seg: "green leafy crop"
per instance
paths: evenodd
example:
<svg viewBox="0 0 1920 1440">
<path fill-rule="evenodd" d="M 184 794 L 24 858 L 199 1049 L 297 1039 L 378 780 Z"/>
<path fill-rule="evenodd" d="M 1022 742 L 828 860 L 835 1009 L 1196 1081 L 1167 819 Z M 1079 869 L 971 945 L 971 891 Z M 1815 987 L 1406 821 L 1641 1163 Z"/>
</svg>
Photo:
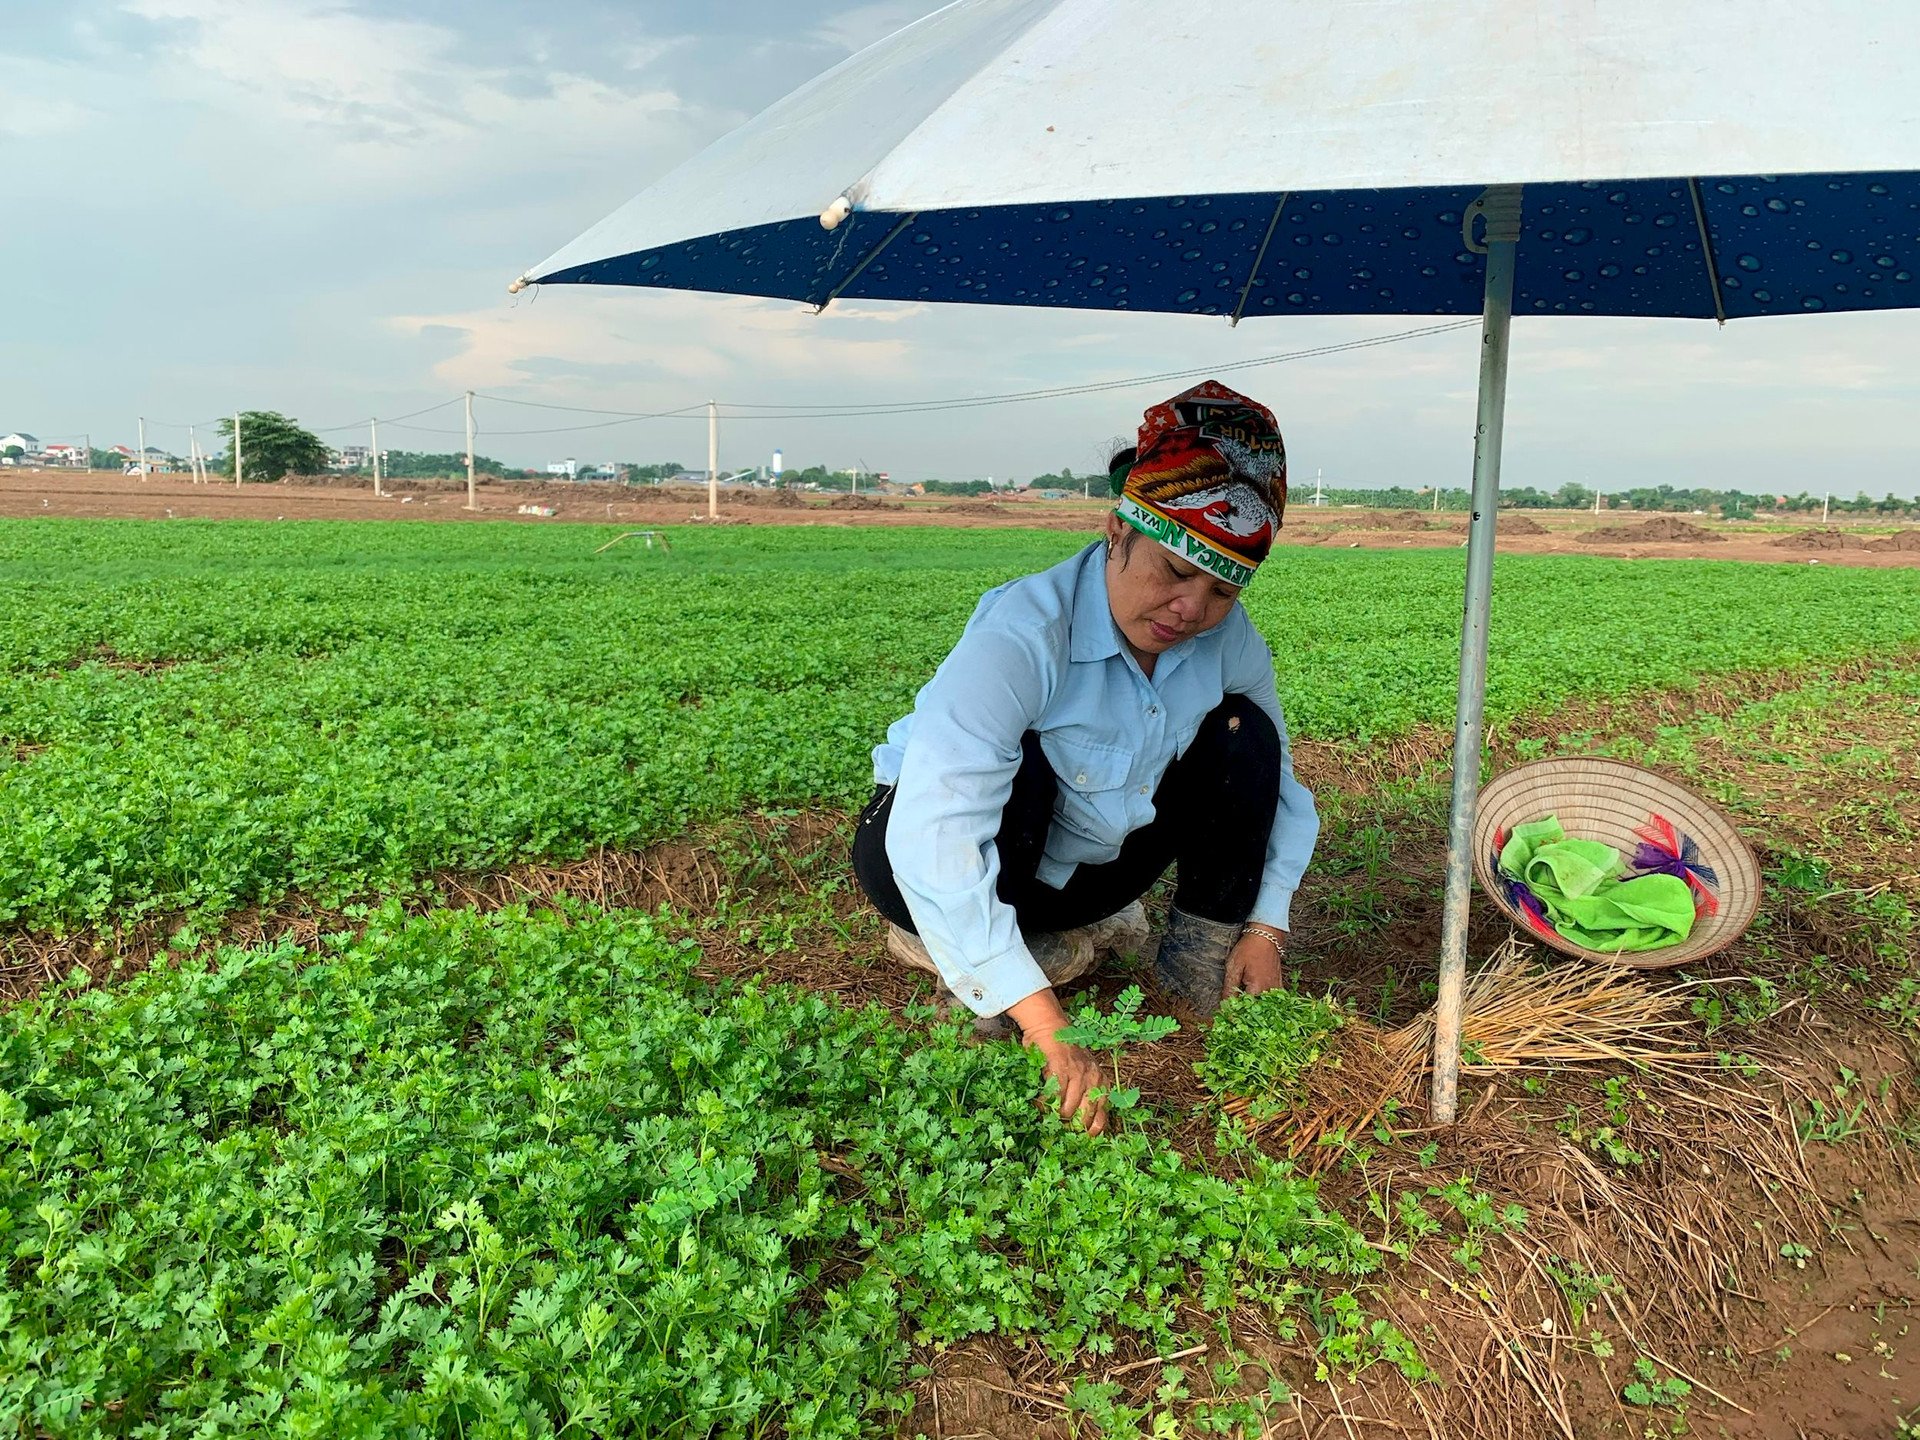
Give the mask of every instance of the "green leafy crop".
<svg viewBox="0 0 1920 1440">
<path fill-rule="evenodd" d="M 1217 1095 L 1243 1097 L 1253 1102 L 1256 1115 L 1273 1115 L 1291 1106 L 1299 1098 L 1299 1081 L 1308 1068 L 1322 1058 L 1332 1035 L 1344 1021 L 1344 1014 L 1331 999 L 1315 999 L 1281 987 L 1256 996 L 1234 996 L 1224 1002 L 1209 1034 L 1205 1058 L 1195 1067 L 1200 1077 Z"/>
<path fill-rule="evenodd" d="M 675 534 L 672 551 L 596 550 L 610 532 L 594 526 L 0 520 L 0 923 L 55 930 L 182 910 L 219 914 L 300 890 L 324 903 L 403 890 L 437 869 L 483 869 L 654 841 L 752 805 L 855 804 L 872 781 L 868 752 L 950 648 L 983 589 L 1067 558 L 1083 538 L 1054 532 L 751 527 Z M 1487 712 L 1496 722 L 1577 694 L 1692 681 L 1717 672 L 1844 656 L 1920 642 L 1920 615 L 1904 571 L 1674 562 L 1654 567 L 1585 556 L 1500 557 Z M 1461 580 L 1457 553 L 1290 550 L 1246 595 L 1248 614 L 1273 641 L 1291 733 L 1322 741 L 1392 736 L 1452 714 Z M 1635 664 L 1597 670 L 1563 627 L 1603 612 Z M 1529 598 L 1551 590 L 1558 604 L 1546 618 Z"/>
<path fill-rule="evenodd" d="M 115 989 L 56 995 L 0 1017 L 0 1432 L 60 1436 L 280 1433 L 336 1436 L 851 1435 L 885 1427 L 901 1402 L 907 1346 L 990 1332 L 1031 1340 L 1058 1357 L 1107 1351 L 1121 1332 L 1177 1349 L 1181 1308 L 1296 1307 L 1303 1290 L 1373 1270 L 1378 1255 L 1287 1167 L 1257 1163 L 1236 1183 L 1194 1169 L 1143 1128 L 1096 1140 L 1033 1104 L 1039 1058 L 1014 1046 L 965 1044 L 958 1026 L 920 1031 L 795 990 L 702 983 L 695 951 L 646 918 L 572 907 L 561 915 L 440 911 L 408 919 L 395 904 L 313 954 L 287 945 L 221 952 L 212 970 L 154 971 Z"/>
</svg>

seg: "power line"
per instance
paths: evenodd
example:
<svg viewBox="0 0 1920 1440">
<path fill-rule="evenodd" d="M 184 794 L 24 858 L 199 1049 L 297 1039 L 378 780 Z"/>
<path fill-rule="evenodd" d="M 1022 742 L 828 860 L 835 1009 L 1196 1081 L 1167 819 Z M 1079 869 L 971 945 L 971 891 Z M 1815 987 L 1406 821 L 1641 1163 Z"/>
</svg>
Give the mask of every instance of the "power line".
<svg viewBox="0 0 1920 1440">
<path fill-rule="evenodd" d="M 722 417 L 738 421 L 865 417 L 915 414 L 1062 398 L 1211 375 L 1382 346 L 1478 326 L 1478 318 L 1452 321 L 1379 336 L 1254 358 L 1109 380 L 1025 391 L 916 401 L 778 405 L 743 402 L 721 402 Z M 476 397 L 496 403 L 572 413 L 615 416 L 620 418 L 588 425 L 487 431 L 493 436 L 575 433 L 644 420 L 680 418 L 700 419 L 701 404 L 654 412 L 631 412 L 528 401 L 482 393 Z"/>
<path fill-rule="evenodd" d="M 1060 399 L 1238 371 L 1369 349 L 1475 327 L 1480 321 L 1474 318 L 1448 321 L 1372 337 L 1239 360 L 1100 381 L 1019 391 L 921 400 L 775 404 L 752 402 L 720 402 L 721 417 L 736 421 L 782 421 L 900 416 Z M 613 417 L 579 425 L 487 430 L 490 438 L 582 433 L 647 421 L 681 419 L 695 421 L 705 418 L 706 402 L 696 402 L 670 409 L 636 412 L 523 400 L 479 392 L 475 397 L 499 404 L 566 413 Z M 375 417 L 380 423 L 419 434 L 465 437 L 465 429 L 418 426 L 408 421 L 462 402 L 462 396 L 457 396 L 397 417 Z M 358 420 L 334 427 L 307 427 L 318 435 L 357 429 L 368 421 Z M 151 420 L 147 423 L 185 430 L 193 427 L 181 423 Z M 222 416 L 194 424 L 213 426 L 230 417 Z"/>
</svg>

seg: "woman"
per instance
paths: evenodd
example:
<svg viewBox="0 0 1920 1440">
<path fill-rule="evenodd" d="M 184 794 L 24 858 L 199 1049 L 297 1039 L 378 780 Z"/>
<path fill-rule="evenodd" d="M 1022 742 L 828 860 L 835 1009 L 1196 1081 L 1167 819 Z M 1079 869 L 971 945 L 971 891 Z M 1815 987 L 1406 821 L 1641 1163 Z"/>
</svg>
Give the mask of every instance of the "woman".
<svg viewBox="0 0 1920 1440">
<path fill-rule="evenodd" d="M 1209 1017 L 1227 993 L 1263 991 L 1281 983 L 1290 905 L 1319 828 L 1311 795 L 1293 778 L 1269 649 L 1236 599 L 1270 549 L 1285 505 L 1285 450 L 1271 412 L 1212 380 L 1146 412 L 1136 447 L 1116 457 L 1110 478 L 1117 500 L 1102 539 L 1061 564 L 987 592 L 953 651 L 874 754 L 877 789 L 858 826 L 852 862 L 863 890 L 895 928 L 895 949 L 920 947 L 951 993 L 982 1018 L 1006 1015 L 1044 1056 L 1066 1118 L 1077 1114 L 1097 1133 L 1105 1107 L 1088 1096 L 1102 1075 L 1091 1055 L 1055 1036 L 1068 1022 L 1052 986 L 1073 946 L 1058 936 L 1127 908 L 1173 863 L 1179 883 L 1155 964 L 1160 985 Z"/>
</svg>

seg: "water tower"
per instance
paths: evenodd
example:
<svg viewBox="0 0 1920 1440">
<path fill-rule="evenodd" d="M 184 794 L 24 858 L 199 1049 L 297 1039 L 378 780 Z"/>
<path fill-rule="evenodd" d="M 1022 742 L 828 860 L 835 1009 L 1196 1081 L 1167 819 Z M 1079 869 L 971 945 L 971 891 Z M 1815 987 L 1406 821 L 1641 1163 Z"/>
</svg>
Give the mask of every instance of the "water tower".
<svg viewBox="0 0 1920 1440">
<path fill-rule="evenodd" d="M 783 469 L 783 451 L 779 448 L 775 448 L 772 455 L 772 462 L 771 466 L 773 478 L 776 484 L 780 481 Z"/>
</svg>

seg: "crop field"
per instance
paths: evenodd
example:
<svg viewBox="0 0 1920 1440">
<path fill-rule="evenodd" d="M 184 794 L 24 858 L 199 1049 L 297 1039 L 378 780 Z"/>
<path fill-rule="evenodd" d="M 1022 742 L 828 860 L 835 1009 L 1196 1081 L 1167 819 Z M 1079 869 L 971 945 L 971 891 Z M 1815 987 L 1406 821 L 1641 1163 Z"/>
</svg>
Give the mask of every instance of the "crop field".
<svg viewBox="0 0 1920 1440">
<path fill-rule="evenodd" d="M 1074 1004 L 1139 1102 L 1101 1139 L 1036 1109 L 1038 1059 L 934 1016 L 922 983 L 891 970 L 843 864 L 849 817 L 872 784 L 868 751 L 945 654 L 983 589 L 1071 555 L 1078 537 L 1053 531 L 682 527 L 658 550 L 599 526 L 0 520 L 0 1119 L 0 1434 L 66 1436 L 1130 1436 L 1134 1435 L 1767 1436 L 1783 1414 L 1814 1435 L 1882 1435 L 1919 1420 L 1920 1322 L 1920 1123 L 1911 1053 L 1920 1042 L 1920 578 L 1911 570 L 1512 554 L 1497 564 L 1489 701 L 1494 765 L 1557 752 L 1621 754 L 1695 785 L 1730 809 L 1763 857 L 1768 901 L 1739 947 L 1679 976 L 1698 1064 L 1687 1079 L 1618 1065 L 1469 1076 L 1458 1135 L 1397 1109 L 1302 1156 L 1234 1117 L 1261 1074 L 1308 1060 L 1342 1026 L 1411 1023 L 1429 1003 L 1446 777 L 1432 740 L 1451 723 L 1463 565 L 1458 550 L 1281 549 L 1247 596 L 1328 823 L 1296 915 L 1297 996 L 1157 1040 L 1114 998 L 1144 975 L 1108 973 Z M 1475 917 L 1476 958 L 1506 938 L 1491 911 Z"/>
</svg>

